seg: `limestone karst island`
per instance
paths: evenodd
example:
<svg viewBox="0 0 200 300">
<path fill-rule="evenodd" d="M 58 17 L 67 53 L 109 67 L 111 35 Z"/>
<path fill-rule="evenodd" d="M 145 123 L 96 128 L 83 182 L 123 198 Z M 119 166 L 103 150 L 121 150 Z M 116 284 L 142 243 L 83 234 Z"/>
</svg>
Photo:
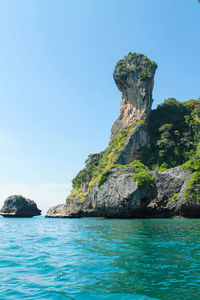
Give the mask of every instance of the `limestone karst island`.
<svg viewBox="0 0 200 300">
<path fill-rule="evenodd" d="M 122 94 L 121 98 L 120 115 L 112 126 L 110 139 L 108 147 L 102 152 L 89 155 L 85 163 L 85 168 L 79 172 L 72 181 L 73 189 L 67 198 L 66 203 L 50 208 L 47 213 L 46 217 L 60 217 L 65 218 L 90 217 L 125 218 L 157 218 L 184 217 L 191 218 L 200 216 L 200 136 L 200 101 L 192 99 L 186 102 L 180 102 L 175 99 L 166 100 L 152 111 L 152 93 L 154 82 L 154 76 L 158 65 L 143 55 L 131 52 L 116 64 L 113 75 L 117 87 Z"/>
<path fill-rule="evenodd" d="M 1 0 L 0 5 L 0 113 L 0 300 L 186 300 L 200 300 L 200 38 L 200 0 L 109 0 L 42 0 Z"/>
</svg>

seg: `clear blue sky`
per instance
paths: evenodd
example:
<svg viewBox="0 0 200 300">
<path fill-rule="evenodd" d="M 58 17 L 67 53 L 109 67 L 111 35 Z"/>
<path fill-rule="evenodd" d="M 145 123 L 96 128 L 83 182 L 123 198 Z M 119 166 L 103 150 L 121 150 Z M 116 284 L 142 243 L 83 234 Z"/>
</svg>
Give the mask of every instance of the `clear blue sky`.
<svg viewBox="0 0 200 300">
<path fill-rule="evenodd" d="M 154 107 L 168 97 L 174 97 L 181 101 L 200 97 L 200 3 L 196 0 L 79 0 L 0 0 L 0 193 L 0 201 L 11 194 L 18 193 L 34 198 L 44 209 L 53 204 L 64 202 L 70 188 L 71 180 L 82 167 L 88 155 L 102 150 L 107 146 L 111 127 L 119 113 L 120 93 L 114 83 L 112 73 L 116 62 L 130 51 L 142 53 L 158 63 L 153 95 Z"/>
</svg>

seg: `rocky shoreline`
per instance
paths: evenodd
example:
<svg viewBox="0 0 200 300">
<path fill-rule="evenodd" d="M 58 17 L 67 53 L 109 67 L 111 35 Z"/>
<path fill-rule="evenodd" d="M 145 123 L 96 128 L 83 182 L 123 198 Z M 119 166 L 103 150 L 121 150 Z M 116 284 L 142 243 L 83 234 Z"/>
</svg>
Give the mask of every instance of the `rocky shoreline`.
<svg viewBox="0 0 200 300">
<path fill-rule="evenodd" d="M 154 82 L 154 77 L 157 67 L 156 63 L 141 54 L 130 53 L 116 64 L 113 75 L 115 83 L 122 94 L 121 98 L 120 115 L 112 126 L 109 144 L 105 150 L 99 153 L 91 154 L 86 161 L 85 168 L 78 173 L 76 177 L 72 180 L 73 188 L 65 203 L 52 207 L 46 213 L 46 218 L 69 218 L 92 217 L 119 218 L 200 218 L 200 145 L 198 132 L 200 131 L 200 103 L 194 99 L 182 104 L 174 99 L 167 100 L 159 109 L 152 111 L 152 93 Z M 39 215 L 41 212 L 34 202 L 21 196 L 13 196 L 8 198 L 0 212 L 4 216 L 30 216 Z M 199 154 L 195 154 L 198 148 Z"/>
<path fill-rule="evenodd" d="M 97 187 L 88 195 L 83 203 L 79 202 L 71 201 L 65 204 L 58 205 L 49 209 L 46 215 L 49 218 L 66 218 L 95 217 L 118 218 L 198 218 L 200 214 L 200 206 L 195 203 L 189 203 L 182 197 L 187 186 L 187 181 L 192 177 L 187 171 L 176 168 L 168 170 L 162 172 L 156 171 L 151 172 L 154 178 L 152 186 L 146 187 L 140 187 L 137 182 L 134 181 L 131 176 L 134 172 L 134 168 L 127 168 L 123 170 L 123 174 L 119 174 L 119 168 L 114 168 L 108 179 L 106 181 L 101 187 L 97 188 Z"/>
<path fill-rule="evenodd" d="M 154 81 L 154 77 L 157 67 L 156 63 L 150 60 L 142 54 L 130 53 L 117 63 L 113 75 L 115 83 L 122 94 L 121 98 L 120 115 L 113 125 L 111 131 L 111 135 L 109 145 L 105 150 L 98 154 L 93 154 L 88 157 L 85 168 L 79 172 L 73 180 L 73 190 L 67 198 L 66 203 L 50 208 L 47 212 L 46 217 L 51 218 L 69 218 L 92 217 L 120 218 L 200 218 L 200 206 L 198 201 L 189 199 L 185 196 L 189 181 L 193 175 L 189 172 L 180 167 L 176 167 L 168 169 L 150 171 L 147 166 L 141 163 L 140 159 L 145 148 L 147 155 L 152 151 L 152 135 L 150 135 L 150 128 L 149 117 L 151 113 L 152 97 L 152 93 Z M 164 128 L 171 128 L 172 124 L 166 124 Z"/>
</svg>

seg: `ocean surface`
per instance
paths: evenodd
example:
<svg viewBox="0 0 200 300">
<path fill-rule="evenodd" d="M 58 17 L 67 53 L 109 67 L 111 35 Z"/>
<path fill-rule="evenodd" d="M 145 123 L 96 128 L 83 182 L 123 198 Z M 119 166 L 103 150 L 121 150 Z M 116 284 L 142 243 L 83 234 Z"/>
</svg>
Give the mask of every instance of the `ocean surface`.
<svg viewBox="0 0 200 300">
<path fill-rule="evenodd" d="M 138 300 L 151 299 L 200 299 L 200 220 L 173 220 L 169 219 L 126 220 L 93 218 L 71 219 L 49 219 L 39 216 L 31 219 L 25 218 L 0 218 L 0 300 L 37 299 L 59 300 L 66 299 L 110 299 L 119 300 L 134 299 Z"/>
</svg>

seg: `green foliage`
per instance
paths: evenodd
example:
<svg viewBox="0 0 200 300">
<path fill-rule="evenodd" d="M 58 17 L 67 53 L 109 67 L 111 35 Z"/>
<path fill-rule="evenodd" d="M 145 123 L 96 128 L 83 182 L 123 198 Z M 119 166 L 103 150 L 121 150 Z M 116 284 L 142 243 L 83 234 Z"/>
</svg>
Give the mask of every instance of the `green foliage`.
<svg viewBox="0 0 200 300">
<path fill-rule="evenodd" d="M 92 154 L 88 156 L 87 160 L 85 162 L 86 165 L 84 169 L 79 172 L 76 177 L 72 180 L 72 184 L 73 188 L 77 188 L 81 187 L 82 184 L 90 181 L 91 180 L 98 165 L 99 161 L 103 154 L 103 152 L 96 154 Z"/>
<path fill-rule="evenodd" d="M 117 62 L 115 69 L 116 71 L 125 73 L 134 72 L 132 73 L 136 72 L 139 73 L 139 80 L 144 81 L 145 81 L 151 78 L 151 71 L 156 69 L 157 68 L 157 64 L 153 61 L 149 60 L 147 57 L 142 54 L 136 54 L 134 51 L 133 53 L 129 52 L 128 55 L 124 56 L 124 59 L 121 60 Z"/>
<path fill-rule="evenodd" d="M 162 165 L 158 167 L 159 172 L 160 171 L 164 171 L 167 170 L 167 164 L 166 163 L 162 163 Z"/>
<path fill-rule="evenodd" d="M 189 202 L 194 202 L 200 204 L 200 171 L 196 172 L 195 172 L 190 180 L 187 181 L 188 186 L 185 191 L 184 198 Z"/>
<path fill-rule="evenodd" d="M 187 171 L 191 174 L 197 171 L 200 171 L 200 158 L 197 156 L 193 156 L 192 158 L 180 166 L 178 167 Z"/>
<path fill-rule="evenodd" d="M 177 166 L 182 164 L 191 158 L 191 154 L 197 150 L 200 156 L 200 102 L 197 100 L 190 100 L 186 102 L 179 102 L 175 99 L 171 99 L 165 100 L 163 104 L 159 105 L 157 109 L 153 110 L 150 115 L 148 122 L 150 131 L 151 145 L 151 151 L 145 146 L 142 151 L 141 161 L 152 169 L 156 168 L 160 169 L 160 166 L 164 166 L 164 169 Z"/>
<path fill-rule="evenodd" d="M 144 70 L 142 70 L 139 77 L 141 81 L 145 81 L 146 80 L 150 77 L 148 73 Z"/>
<path fill-rule="evenodd" d="M 17 195 L 17 196 L 22 198 L 25 199 L 27 199 L 25 197 L 21 195 Z"/>
<path fill-rule="evenodd" d="M 85 168 L 79 172 L 73 180 L 72 179 L 73 188 L 79 189 L 83 184 L 90 184 L 90 188 L 96 182 L 97 182 L 100 174 L 111 167 L 115 162 L 127 139 L 128 135 L 133 133 L 135 128 L 136 127 L 130 127 L 125 129 L 118 132 L 118 134 L 113 142 L 102 152 L 98 154 L 91 154 L 85 162 L 86 164 Z"/>
<path fill-rule="evenodd" d="M 178 197 L 179 193 L 176 193 L 168 200 L 171 201 L 175 200 L 176 197 Z"/>
<path fill-rule="evenodd" d="M 111 173 L 111 171 L 110 170 L 106 170 L 99 175 L 99 178 L 97 186 L 98 188 L 104 183 L 105 183 L 108 177 Z"/>
<path fill-rule="evenodd" d="M 119 174 L 117 175 L 123 175 L 128 173 L 126 172 L 121 171 L 117 173 Z"/>
<path fill-rule="evenodd" d="M 199 157 L 200 157 L 200 140 L 197 145 L 196 152 L 196 156 Z"/>
<path fill-rule="evenodd" d="M 85 163 L 85 168 L 79 172 L 72 182 L 74 189 L 69 197 L 74 196 L 83 202 L 86 196 L 97 182 L 99 188 L 106 180 L 111 171 L 111 167 L 117 167 L 121 169 L 120 174 L 127 173 L 122 170 L 126 167 L 130 167 L 134 168 L 133 179 L 138 182 L 139 186 L 153 185 L 154 179 L 148 169 L 156 169 L 163 171 L 171 167 L 179 166 L 191 173 L 200 172 L 200 101 L 192 99 L 186 102 L 179 102 L 173 98 L 167 100 L 156 109 L 152 111 L 148 121 L 148 125 L 150 133 L 151 145 L 151 150 L 147 147 L 143 147 L 140 161 L 134 161 L 128 165 L 115 165 L 120 153 L 123 149 L 129 136 L 132 135 L 137 126 L 145 122 L 143 119 L 135 123 L 135 125 L 123 130 L 119 130 L 115 139 L 103 152 L 96 154 L 90 154 Z M 150 61 L 142 56 L 129 53 L 125 60 L 129 60 L 132 55 L 136 58 L 136 63 L 144 59 L 144 64 Z M 193 196 L 195 192 L 194 185 L 190 185 L 190 190 Z M 197 177 L 194 184 L 198 186 Z M 118 65 L 123 65 L 123 59 Z M 189 191 L 185 194 L 188 198 Z"/>
<path fill-rule="evenodd" d="M 153 187 L 154 183 L 154 177 L 150 172 L 148 168 L 148 167 L 143 164 L 138 160 L 135 160 L 129 164 L 125 165 L 114 165 L 111 167 L 116 167 L 122 170 L 119 173 L 118 171 L 118 175 L 126 174 L 128 173 L 124 170 L 128 167 L 135 169 L 133 170 L 134 174 L 132 174 L 132 179 L 133 177 L 134 181 L 138 182 L 138 183 L 140 187 L 144 186 L 148 186 Z"/>
<path fill-rule="evenodd" d="M 138 160 L 134 160 L 134 161 L 127 165 L 125 165 L 125 167 L 129 167 L 134 168 L 134 171 L 138 173 L 138 172 L 143 171 L 149 171 L 148 167 L 143 164 Z"/>
<path fill-rule="evenodd" d="M 137 182 L 140 187 L 144 187 L 146 186 L 153 187 L 154 183 L 154 177 L 149 171 L 147 167 L 143 165 L 140 161 L 134 160 L 136 161 L 134 161 L 128 165 L 127 166 L 134 168 L 134 172 L 135 172 L 132 176 L 133 180 Z"/>
<path fill-rule="evenodd" d="M 88 192 L 84 193 L 82 192 L 81 188 L 77 189 L 78 188 L 74 188 L 70 194 L 71 195 L 67 197 L 68 200 L 68 198 L 72 199 L 75 198 L 79 202 L 83 203 L 84 202 L 86 197 L 88 194 Z"/>
<path fill-rule="evenodd" d="M 153 175 L 149 173 L 146 171 L 142 171 L 137 173 L 136 173 L 132 175 L 132 178 L 137 182 L 140 187 L 144 187 L 146 186 L 153 187 L 154 179 Z"/>
</svg>

